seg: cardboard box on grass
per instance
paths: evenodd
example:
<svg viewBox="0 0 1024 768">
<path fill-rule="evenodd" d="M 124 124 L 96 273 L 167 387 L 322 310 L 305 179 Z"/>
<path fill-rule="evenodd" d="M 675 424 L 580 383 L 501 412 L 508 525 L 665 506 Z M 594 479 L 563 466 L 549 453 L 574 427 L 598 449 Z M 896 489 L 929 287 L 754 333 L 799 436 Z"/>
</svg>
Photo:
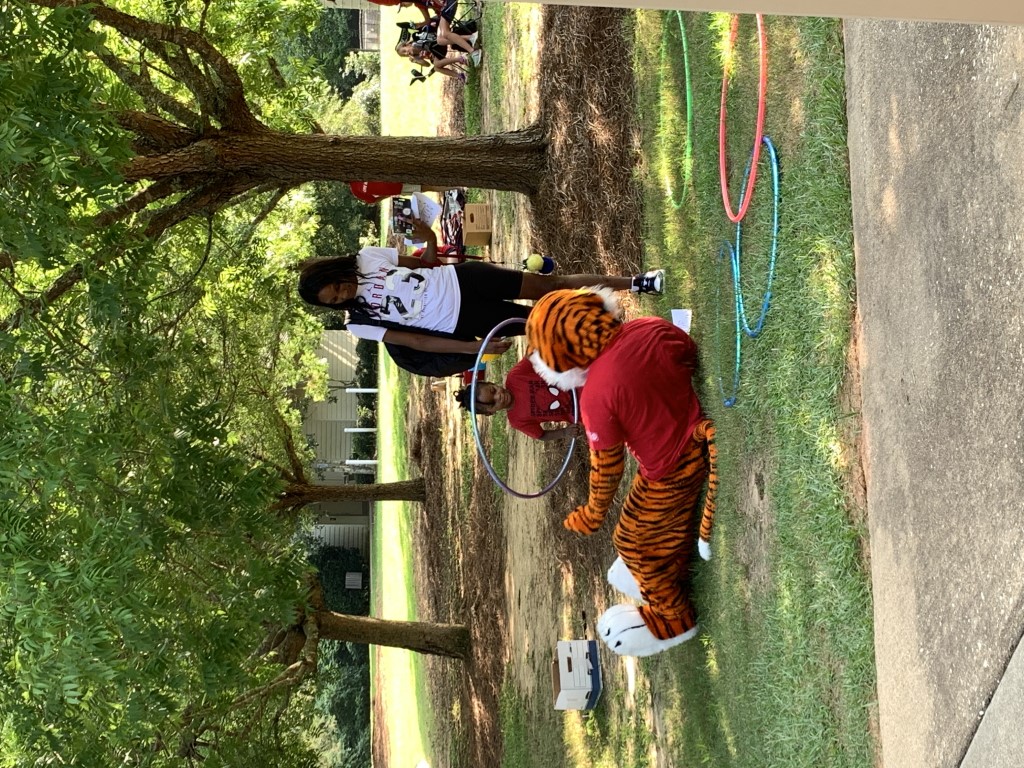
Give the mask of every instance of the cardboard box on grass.
<svg viewBox="0 0 1024 768">
<path fill-rule="evenodd" d="M 463 235 L 463 244 L 467 246 L 478 246 L 487 245 L 491 242 L 492 230 L 491 226 L 492 216 L 491 206 L 486 204 L 466 204 L 464 208 Z"/>
<path fill-rule="evenodd" d="M 553 704 L 556 710 L 589 710 L 595 707 L 602 691 L 602 679 L 596 640 L 580 640 L 558 641 L 556 645 L 556 653 L 552 663 Z"/>
</svg>

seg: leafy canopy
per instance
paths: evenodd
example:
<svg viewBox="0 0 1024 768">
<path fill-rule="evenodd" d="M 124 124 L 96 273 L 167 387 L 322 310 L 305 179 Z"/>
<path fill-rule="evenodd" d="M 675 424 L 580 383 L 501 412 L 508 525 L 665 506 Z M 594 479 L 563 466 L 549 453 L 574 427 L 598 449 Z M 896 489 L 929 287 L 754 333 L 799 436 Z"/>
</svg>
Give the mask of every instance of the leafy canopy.
<svg viewBox="0 0 1024 768">
<path fill-rule="evenodd" d="M 275 753 L 277 764 L 308 765 L 310 746 L 302 736 L 313 698 L 306 688 L 276 690 L 280 666 L 255 652 L 270 625 L 293 623 L 308 591 L 308 568 L 291 523 L 270 512 L 285 479 L 283 469 L 307 457 L 284 438 L 298 429 L 302 398 L 325 393 L 324 373 L 314 354 L 321 328 L 296 302 L 292 266 L 308 254 L 316 222 L 312 200 L 300 191 L 256 190 L 208 217 L 189 220 L 150 238 L 133 218 L 103 218 L 135 195 L 119 171 L 133 149 L 106 107 L 145 106 L 101 62 L 138 59 L 141 49 L 115 35 L 94 30 L 83 10 L 0 2 L 0 253 L 0 316 L 20 318 L 0 338 L 0 536 L 0 766 L 55 760 L 68 765 L 167 765 L 205 757 L 208 765 L 255 764 Z M 120 6 L 138 15 L 200 28 L 235 61 L 263 121 L 284 128 L 305 125 L 329 88 L 311 73 L 282 90 L 273 60 L 282 37 L 310 27 L 315 4 L 282 2 L 138 3 Z M 153 60 L 150 75 L 173 94 L 177 87 Z M 53 287 L 69 273 L 78 277 L 73 289 L 53 294 Z"/>
</svg>

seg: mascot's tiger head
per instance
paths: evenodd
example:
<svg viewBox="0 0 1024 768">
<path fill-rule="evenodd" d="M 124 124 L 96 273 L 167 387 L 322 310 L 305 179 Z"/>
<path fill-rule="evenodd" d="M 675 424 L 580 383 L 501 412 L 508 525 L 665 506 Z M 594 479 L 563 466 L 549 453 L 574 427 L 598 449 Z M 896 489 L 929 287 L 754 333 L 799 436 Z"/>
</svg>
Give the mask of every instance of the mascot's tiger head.
<svg viewBox="0 0 1024 768">
<path fill-rule="evenodd" d="M 596 287 L 586 289 L 553 291 L 538 300 L 528 316 L 526 327 L 528 354 L 537 373 L 549 384 L 565 391 L 581 387 L 586 379 L 586 370 L 622 329 L 621 310 L 611 288 Z"/>
</svg>

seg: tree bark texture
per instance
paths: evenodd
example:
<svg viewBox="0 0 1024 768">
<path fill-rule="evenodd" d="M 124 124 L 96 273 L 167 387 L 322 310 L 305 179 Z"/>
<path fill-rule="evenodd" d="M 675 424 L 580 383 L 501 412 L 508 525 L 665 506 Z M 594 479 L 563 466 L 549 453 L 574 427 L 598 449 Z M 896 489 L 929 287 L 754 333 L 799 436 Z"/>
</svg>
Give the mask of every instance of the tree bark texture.
<svg viewBox="0 0 1024 768">
<path fill-rule="evenodd" d="M 494 189 L 534 194 L 545 165 L 546 145 L 539 127 L 499 134 L 456 138 L 310 135 L 290 134 L 266 130 L 247 132 L 218 131 L 185 146 L 158 155 L 138 156 L 127 163 L 125 174 L 129 181 L 155 180 L 186 176 L 210 181 L 221 175 L 240 175 L 266 183 L 292 185 L 309 181 L 397 181 L 434 186 L 459 186 Z"/>
<path fill-rule="evenodd" d="M 316 617 L 321 639 L 326 639 L 408 649 L 423 654 L 444 656 L 463 660 L 467 658 L 470 647 L 470 636 L 467 626 L 457 625 L 383 620 L 370 617 L 353 616 L 327 611 L 318 611 Z"/>
<path fill-rule="evenodd" d="M 292 484 L 287 487 L 279 505 L 289 507 L 306 506 L 310 504 L 343 501 L 367 501 L 398 500 L 422 502 L 426 500 L 426 490 L 424 477 L 410 480 L 373 484 L 329 485 L 316 485 L 301 483 Z"/>
</svg>

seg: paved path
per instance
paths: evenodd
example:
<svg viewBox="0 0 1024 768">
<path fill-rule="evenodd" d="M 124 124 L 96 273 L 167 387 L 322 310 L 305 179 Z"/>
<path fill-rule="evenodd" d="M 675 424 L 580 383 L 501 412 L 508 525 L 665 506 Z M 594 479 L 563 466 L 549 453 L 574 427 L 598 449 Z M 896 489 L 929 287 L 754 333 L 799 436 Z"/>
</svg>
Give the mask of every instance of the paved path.
<svg viewBox="0 0 1024 768">
<path fill-rule="evenodd" d="M 882 757 L 885 768 L 1024 766 L 1024 650 L 1013 656 L 1024 631 L 1024 86 L 1024 28 L 865 21 L 846 23 L 848 111 L 859 308 L 862 322 L 861 355 Z"/>
</svg>

